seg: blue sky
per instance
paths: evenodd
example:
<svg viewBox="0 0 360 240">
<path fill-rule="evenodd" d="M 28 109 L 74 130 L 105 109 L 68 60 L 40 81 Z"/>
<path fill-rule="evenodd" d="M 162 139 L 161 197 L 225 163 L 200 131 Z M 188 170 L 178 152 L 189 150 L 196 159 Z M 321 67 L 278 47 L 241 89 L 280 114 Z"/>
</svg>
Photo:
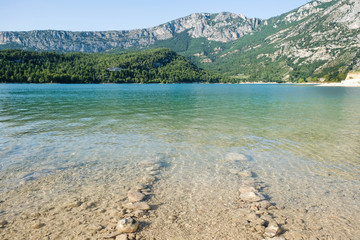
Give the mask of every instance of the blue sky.
<svg viewBox="0 0 360 240">
<path fill-rule="evenodd" d="M 162 0 L 96 0 L 0 0 L 0 31 L 19 31 L 52 29 L 59 30 L 86 31 L 109 30 L 125 30 L 155 26 L 196 12 L 207 12 L 214 13 L 226 11 L 242 14 L 249 17 L 269 18 L 294 9 L 310 1 L 308 0 L 198 0 L 184 0 L 180 1 Z"/>
</svg>

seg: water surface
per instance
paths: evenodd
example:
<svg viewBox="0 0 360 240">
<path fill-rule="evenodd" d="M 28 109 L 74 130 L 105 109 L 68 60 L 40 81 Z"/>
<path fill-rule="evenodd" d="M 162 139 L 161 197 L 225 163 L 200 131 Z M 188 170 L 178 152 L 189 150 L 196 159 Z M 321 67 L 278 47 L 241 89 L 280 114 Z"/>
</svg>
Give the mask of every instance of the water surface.
<svg viewBox="0 0 360 240">
<path fill-rule="evenodd" d="M 21 192 L 21 188 L 36 181 L 55 178 L 67 171 L 71 171 L 62 182 L 53 182 L 52 191 L 42 195 L 34 194 L 35 199 L 40 202 L 68 192 L 70 187 L 76 189 L 79 185 L 93 187 L 103 184 L 112 184 L 104 176 L 111 171 L 134 165 L 143 160 L 163 157 L 171 167 L 170 175 L 162 179 L 163 187 L 158 186 L 164 193 L 175 183 L 178 189 L 191 183 L 200 186 L 211 179 L 217 179 L 219 189 L 232 190 L 231 183 L 222 181 L 227 179 L 226 165 L 221 165 L 226 154 L 230 152 L 243 153 L 251 159 L 253 174 L 267 185 L 265 192 L 275 203 L 282 206 L 308 209 L 315 204 L 318 209 L 327 208 L 333 214 L 338 214 L 351 205 L 351 211 L 360 214 L 360 172 L 360 88 L 325 87 L 290 85 L 213 85 L 207 84 L 137 85 L 30 85 L 4 84 L 0 86 L 0 182 L 2 198 L 15 189 Z M 135 170 L 121 173 L 136 178 Z M 351 220 L 356 226 L 360 221 Z"/>
</svg>

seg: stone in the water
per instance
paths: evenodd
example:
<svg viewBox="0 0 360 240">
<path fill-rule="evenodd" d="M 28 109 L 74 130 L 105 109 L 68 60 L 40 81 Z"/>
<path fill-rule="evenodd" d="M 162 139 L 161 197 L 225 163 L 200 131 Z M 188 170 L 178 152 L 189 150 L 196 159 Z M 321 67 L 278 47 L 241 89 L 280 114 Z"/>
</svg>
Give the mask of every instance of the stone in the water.
<svg viewBox="0 0 360 240">
<path fill-rule="evenodd" d="M 244 154 L 237 153 L 231 152 L 233 153 L 228 153 L 225 158 L 228 161 L 247 161 L 249 160 L 247 156 L 243 155 Z"/>
<path fill-rule="evenodd" d="M 147 173 L 149 176 L 154 176 L 159 174 L 159 172 L 157 171 L 151 171 Z"/>
<path fill-rule="evenodd" d="M 137 191 L 146 189 L 147 188 L 149 187 L 145 184 L 139 184 L 135 186 L 131 189 L 133 190 L 137 190 Z"/>
<path fill-rule="evenodd" d="M 147 175 L 145 176 L 144 176 L 142 180 L 143 182 L 144 183 L 149 184 L 153 183 L 156 179 L 154 176 Z"/>
<path fill-rule="evenodd" d="M 142 201 L 145 197 L 146 196 L 142 193 L 138 191 L 136 191 L 132 190 L 128 192 L 128 198 L 130 202 L 137 202 Z"/>
<path fill-rule="evenodd" d="M 46 225 L 43 223 L 36 223 L 31 227 L 34 229 L 39 229 L 43 227 L 44 226 Z"/>
<path fill-rule="evenodd" d="M 159 164 L 155 164 L 151 166 L 150 166 L 145 169 L 147 171 L 158 171 L 159 170 L 161 166 Z"/>
<path fill-rule="evenodd" d="M 238 173 L 238 174 L 243 177 L 252 177 L 253 175 L 253 173 L 251 171 L 247 170 L 243 171 Z"/>
<path fill-rule="evenodd" d="M 261 202 L 256 203 L 256 207 L 258 208 L 267 209 L 271 206 L 271 203 L 269 201 L 265 200 L 263 201 L 259 201 Z"/>
<path fill-rule="evenodd" d="M 5 220 L 1 220 L 0 223 L 0 228 L 3 228 L 9 223 Z"/>
<path fill-rule="evenodd" d="M 281 233 L 281 230 L 277 223 L 273 222 L 271 223 L 269 223 L 269 224 L 265 230 L 264 236 L 267 237 L 273 238 L 274 237 Z"/>
<path fill-rule="evenodd" d="M 151 208 L 147 203 L 143 202 L 136 202 L 134 203 L 127 203 L 123 205 L 125 208 L 135 210 L 150 210 Z"/>
<path fill-rule="evenodd" d="M 132 233 L 137 231 L 139 224 L 135 219 L 131 218 L 123 218 L 118 222 L 117 227 L 118 230 L 123 233 Z"/>
<path fill-rule="evenodd" d="M 240 198 L 244 201 L 249 202 L 257 202 L 262 200 L 265 198 L 260 194 L 256 192 L 252 191 L 250 192 L 243 192 L 240 194 Z"/>
</svg>

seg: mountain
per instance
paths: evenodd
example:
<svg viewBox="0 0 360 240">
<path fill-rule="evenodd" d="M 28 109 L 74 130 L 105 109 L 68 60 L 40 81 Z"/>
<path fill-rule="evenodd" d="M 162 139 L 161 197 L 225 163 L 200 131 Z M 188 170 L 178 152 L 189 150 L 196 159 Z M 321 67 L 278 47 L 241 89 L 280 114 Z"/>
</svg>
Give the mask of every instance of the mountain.
<svg viewBox="0 0 360 240">
<path fill-rule="evenodd" d="M 283 15 L 267 20 L 267 25 L 262 25 L 253 33 L 223 46 L 221 51 L 217 48 L 207 52 L 202 50 L 201 54 L 193 54 L 193 60 L 203 67 L 223 72 L 242 80 L 250 80 L 297 81 L 302 78 L 312 80 L 318 78 L 340 80 L 346 77 L 347 71 L 360 69 L 360 0 L 315 0 L 301 7 Z"/>
<path fill-rule="evenodd" d="M 129 31 L 83 32 L 56 31 L 0 32 L 0 49 L 14 48 L 66 52 L 116 52 L 132 49 L 167 47 L 187 57 L 200 67 L 232 77 L 234 81 L 312 81 L 320 79 L 327 80 L 341 80 L 345 78 L 347 72 L 360 69 L 360 0 L 314 0 L 290 12 L 265 20 L 254 18 L 248 18 L 242 15 L 227 12 L 215 14 L 201 13 L 188 16 L 152 28 Z"/>
<path fill-rule="evenodd" d="M 50 30 L 38 31 L 39 30 L 24 32 L 0 32 L 0 49 L 13 48 L 17 48 L 31 50 L 37 50 L 67 52 L 99 52 L 117 48 L 125 49 L 132 48 L 144 48 L 160 40 L 172 39 L 174 35 L 186 32 L 190 38 L 205 38 L 210 41 L 229 42 L 238 39 L 247 34 L 255 30 L 258 26 L 262 24 L 262 20 L 254 18 L 246 18 L 246 16 L 223 12 L 218 14 L 198 13 L 182 18 L 151 28 L 128 31 L 79 32 L 63 31 Z"/>
</svg>

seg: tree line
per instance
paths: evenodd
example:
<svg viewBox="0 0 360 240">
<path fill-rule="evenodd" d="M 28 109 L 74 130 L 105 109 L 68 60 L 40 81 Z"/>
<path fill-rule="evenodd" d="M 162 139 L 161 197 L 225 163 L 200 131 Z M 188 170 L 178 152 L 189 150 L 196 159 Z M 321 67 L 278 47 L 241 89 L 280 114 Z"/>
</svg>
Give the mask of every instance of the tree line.
<svg viewBox="0 0 360 240">
<path fill-rule="evenodd" d="M 44 52 L 17 50 L 6 50 L 0 51 L 0 82 L 13 83 L 180 83 L 203 82 L 215 83 L 220 82 L 227 82 L 229 79 L 219 74 L 211 73 L 197 67 L 184 57 L 166 48 L 162 48 L 128 53 L 66 53 Z"/>
</svg>

